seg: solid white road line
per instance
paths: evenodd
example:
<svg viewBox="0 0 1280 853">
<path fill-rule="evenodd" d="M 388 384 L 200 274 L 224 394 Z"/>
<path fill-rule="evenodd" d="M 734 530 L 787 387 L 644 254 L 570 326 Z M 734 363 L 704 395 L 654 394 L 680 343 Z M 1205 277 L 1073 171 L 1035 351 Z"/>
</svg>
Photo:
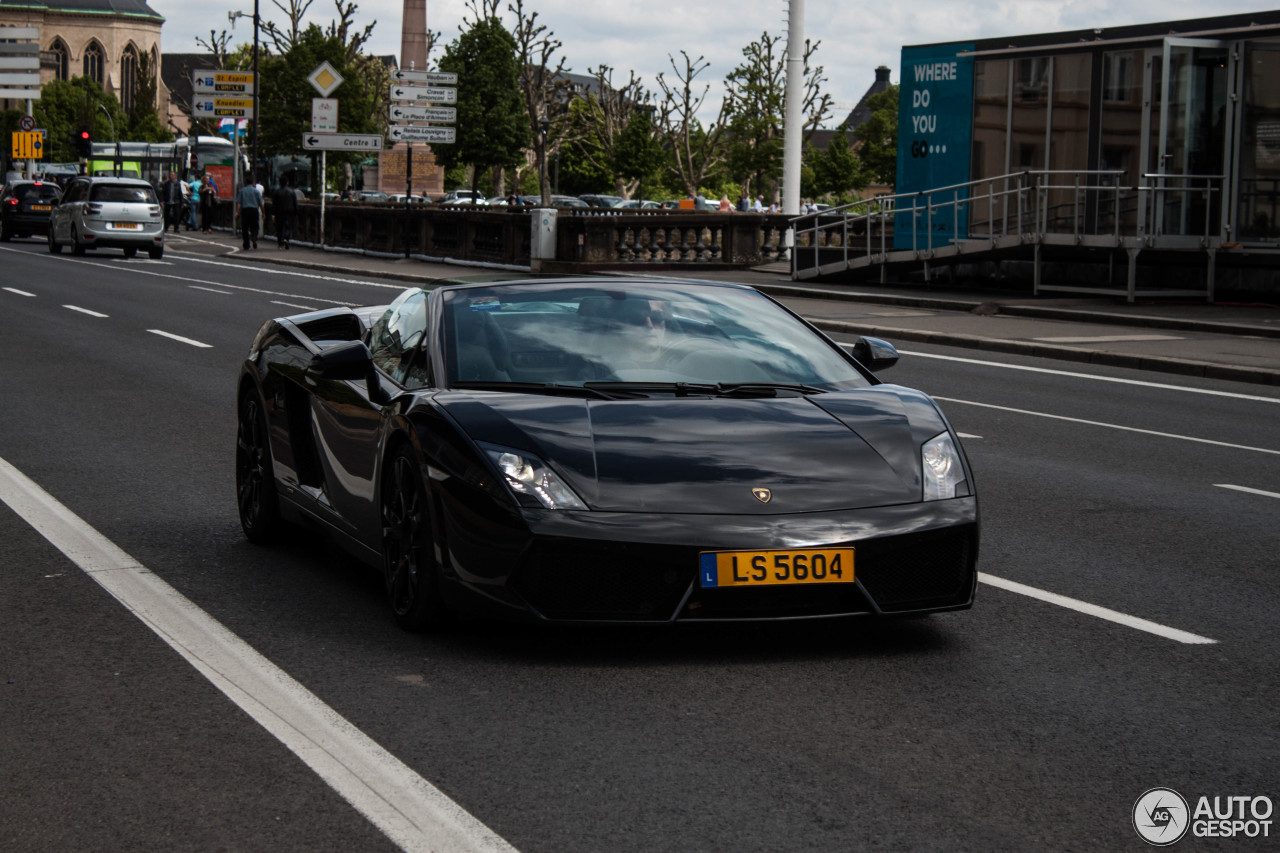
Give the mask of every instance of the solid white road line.
<svg viewBox="0 0 1280 853">
<path fill-rule="evenodd" d="M 978 435 L 961 432 L 956 432 L 957 436 L 963 439 L 980 439 L 983 437 Z"/>
<path fill-rule="evenodd" d="M 279 305 L 281 306 L 295 308 L 306 311 L 312 311 L 319 310 L 316 306 L 298 304 L 280 301 L 272 300 L 271 304 Z"/>
<path fill-rule="evenodd" d="M 1216 644 L 1218 641 L 1113 610 L 988 574 L 980 571 L 977 576 L 980 582 L 1099 618 L 1186 644 Z"/>
<path fill-rule="evenodd" d="M 1280 403 L 1280 397 L 1270 397 L 1182 386 L 1146 381 L 1103 376 L 1092 374 L 1036 367 L 905 350 L 899 350 L 900 354 L 933 359 L 1069 377 L 1191 393 L 1270 403 Z"/>
<path fill-rule="evenodd" d="M 22 296 L 35 298 L 36 294 L 10 287 L 3 287 L 3 290 Z"/>
<path fill-rule="evenodd" d="M 1256 495 L 1280 499 L 1280 493 L 1261 490 L 1253 488 L 1236 485 L 1226 484 L 1213 484 L 1217 487 Z"/>
<path fill-rule="evenodd" d="M 196 285 L 189 285 L 189 288 L 214 293 L 221 295 L 233 295 L 232 291 L 218 289 Z"/>
<path fill-rule="evenodd" d="M 91 316 L 99 318 L 107 318 L 108 315 L 73 305 L 65 304 L 62 307 Z"/>
<path fill-rule="evenodd" d="M 1131 335 L 1078 336 L 1038 337 L 1032 338 L 1032 340 L 1055 343 L 1098 343 L 1121 342 L 1137 342 L 1175 340 L 1183 340 L 1181 336 L 1150 334 L 1133 334 Z"/>
<path fill-rule="evenodd" d="M 201 348 L 212 348 L 212 345 L 160 330 L 156 329 L 148 329 L 147 331 L 173 340 L 185 343 L 189 345 Z"/>
<path fill-rule="evenodd" d="M 298 756 L 332 788 L 404 851 L 512 851 L 516 849 L 379 745 L 267 659 L 66 508 L 5 460 L 0 458 L 0 499 L 105 589 L 236 704 Z"/>
<path fill-rule="evenodd" d="M 1275 455 L 1280 455 L 1280 450 L 1236 444 L 1201 438 L 1168 433 L 1045 413 L 1009 407 L 938 396 L 933 399 L 945 402 L 979 407 L 1038 417 L 1143 434 L 1216 446 Z"/>
</svg>

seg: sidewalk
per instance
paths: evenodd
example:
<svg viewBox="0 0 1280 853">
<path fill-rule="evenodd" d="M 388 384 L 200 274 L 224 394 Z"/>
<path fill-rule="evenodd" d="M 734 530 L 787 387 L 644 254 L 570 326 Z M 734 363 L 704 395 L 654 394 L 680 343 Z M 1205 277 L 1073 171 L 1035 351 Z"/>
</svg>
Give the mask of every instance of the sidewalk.
<svg viewBox="0 0 1280 853">
<path fill-rule="evenodd" d="M 1130 304 L 1104 297 L 1037 298 L 1021 294 L 875 285 L 795 284 L 781 265 L 746 270 L 719 271 L 695 267 L 642 275 L 743 283 L 763 290 L 827 332 L 880 336 L 892 342 L 913 341 L 1275 386 L 1280 386 L 1280 306 L 1167 302 Z M 375 277 L 426 285 L 467 276 L 520 275 L 520 271 L 495 267 L 376 257 L 296 244 L 282 251 L 269 236 L 257 250 L 244 251 L 230 232 L 207 234 L 183 233 L 169 238 L 169 250 Z"/>
</svg>

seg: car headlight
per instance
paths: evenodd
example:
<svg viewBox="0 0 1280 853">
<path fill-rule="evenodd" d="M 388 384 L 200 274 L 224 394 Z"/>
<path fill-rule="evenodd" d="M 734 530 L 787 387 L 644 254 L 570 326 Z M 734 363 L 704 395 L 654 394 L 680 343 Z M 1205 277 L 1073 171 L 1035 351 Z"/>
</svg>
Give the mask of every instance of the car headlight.
<svg viewBox="0 0 1280 853">
<path fill-rule="evenodd" d="M 494 445 L 482 444 L 481 446 L 491 459 L 508 487 L 522 505 L 554 509 L 585 510 L 586 506 L 571 489 L 548 466 L 535 456 L 526 452 Z"/>
<path fill-rule="evenodd" d="M 948 432 L 944 432 L 931 439 L 922 446 L 923 500 L 928 501 L 970 495 L 959 454 Z"/>
</svg>

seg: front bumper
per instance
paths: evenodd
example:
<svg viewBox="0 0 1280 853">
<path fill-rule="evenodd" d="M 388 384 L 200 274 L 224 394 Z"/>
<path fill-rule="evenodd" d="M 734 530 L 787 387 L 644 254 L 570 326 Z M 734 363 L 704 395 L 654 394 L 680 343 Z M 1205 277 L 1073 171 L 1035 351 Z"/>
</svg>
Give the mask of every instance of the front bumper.
<svg viewBox="0 0 1280 853">
<path fill-rule="evenodd" d="M 528 531 L 512 529 L 494 539 L 494 528 L 482 543 L 469 536 L 449 537 L 449 577 L 516 613 L 539 621 L 585 623 L 655 623 L 818 618 L 862 614 L 887 615 L 963 609 L 973 604 L 979 534 L 976 498 L 969 498 L 847 511 L 777 516 L 672 515 L 586 512 L 527 512 Z M 856 583 L 705 589 L 698 584 L 698 554 L 714 550 L 854 547 Z"/>
</svg>

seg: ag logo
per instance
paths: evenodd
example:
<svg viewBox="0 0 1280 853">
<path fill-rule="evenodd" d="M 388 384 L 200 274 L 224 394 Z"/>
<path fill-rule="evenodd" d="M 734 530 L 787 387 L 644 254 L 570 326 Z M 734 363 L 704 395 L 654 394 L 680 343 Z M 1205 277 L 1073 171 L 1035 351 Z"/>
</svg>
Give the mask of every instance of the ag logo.
<svg viewBox="0 0 1280 853">
<path fill-rule="evenodd" d="M 1177 792 L 1167 788 L 1152 788 L 1144 793 L 1134 804 L 1132 817 L 1134 828 L 1142 839 L 1155 846 L 1168 846 L 1177 842 L 1185 835 L 1190 823 L 1190 815 L 1186 800 Z"/>
</svg>

